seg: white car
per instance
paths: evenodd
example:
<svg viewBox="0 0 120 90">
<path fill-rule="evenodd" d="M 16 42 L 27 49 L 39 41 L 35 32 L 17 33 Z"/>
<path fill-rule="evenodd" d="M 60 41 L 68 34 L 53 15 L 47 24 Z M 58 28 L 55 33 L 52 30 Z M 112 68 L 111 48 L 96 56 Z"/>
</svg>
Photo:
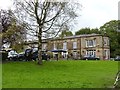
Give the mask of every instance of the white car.
<svg viewBox="0 0 120 90">
<path fill-rule="evenodd" d="M 8 59 L 11 60 L 17 60 L 18 56 L 18 53 L 14 50 L 10 50 L 12 51 L 8 52 Z"/>
</svg>

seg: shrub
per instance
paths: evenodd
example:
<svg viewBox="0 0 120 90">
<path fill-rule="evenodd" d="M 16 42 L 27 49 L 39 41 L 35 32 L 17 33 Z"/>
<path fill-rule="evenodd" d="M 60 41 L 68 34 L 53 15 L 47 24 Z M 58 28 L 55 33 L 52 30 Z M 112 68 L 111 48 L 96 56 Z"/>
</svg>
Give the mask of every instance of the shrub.
<svg viewBox="0 0 120 90">
<path fill-rule="evenodd" d="M 7 60 L 8 52 L 4 51 L 0 51 L 0 54 L 2 58 L 2 62 L 6 61 Z"/>
</svg>

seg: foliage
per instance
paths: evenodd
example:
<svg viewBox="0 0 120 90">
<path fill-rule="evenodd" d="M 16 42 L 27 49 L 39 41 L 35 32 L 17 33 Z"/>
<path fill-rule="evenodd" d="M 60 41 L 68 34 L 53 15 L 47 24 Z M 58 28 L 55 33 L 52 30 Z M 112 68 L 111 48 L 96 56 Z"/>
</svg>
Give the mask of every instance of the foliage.
<svg viewBox="0 0 120 90">
<path fill-rule="evenodd" d="M 74 34 L 72 32 L 68 30 L 63 30 L 65 31 L 62 31 L 60 35 L 59 36 L 59 37 L 72 36 Z"/>
<path fill-rule="evenodd" d="M 104 34 L 105 34 L 110 37 L 110 47 L 111 53 L 111 57 L 115 57 L 116 55 L 120 55 L 120 32 L 117 32 L 118 28 L 118 24 L 120 21 L 118 20 L 113 20 L 111 21 L 110 21 L 106 23 L 102 26 L 100 28 L 101 33 Z"/>
<path fill-rule="evenodd" d="M 81 29 L 76 32 L 75 31 L 75 35 L 86 34 L 92 34 L 93 33 L 100 34 L 100 33 L 99 29 L 95 28 L 96 29 L 85 28 L 83 28 Z"/>
<path fill-rule="evenodd" d="M 2 57 L 2 62 L 5 62 L 7 60 L 8 52 L 4 51 L 0 51 L 0 56 Z M 1 55 L 2 55 L 3 56 L 1 56 Z"/>
<path fill-rule="evenodd" d="M 25 38 L 25 34 L 24 27 L 25 25 L 18 23 L 18 21 L 17 21 L 15 16 L 13 12 L 10 10 L 6 11 L 8 10 L 1 10 L 1 27 L 3 28 L 0 29 L 1 33 L 0 31 L 0 37 L 2 41 L 2 44 L 1 45 L 8 43 L 10 44 L 10 47 L 14 47 L 14 44 L 15 46 L 18 42 L 19 43 L 23 42 Z"/>
<path fill-rule="evenodd" d="M 116 74 L 118 70 L 118 62 L 112 61 L 76 61 L 72 60 L 66 61 L 60 60 L 58 61 L 42 62 L 46 64 L 41 66 L 37 65 L 36 66 L 36 62 L 12 62 L 4 63 L 2 66 L 2 84 L 3 88 L 112 88 L 112 87 L 114 83 Z"/>
<path fill-rule="evenodd" d="M 69 29 L 69 27 L 67 26 L 65 26 L 64 30 L 63 30 L 59 36 L 59 37 L 72 36 L 73 34 Z"/>
<path fill-rule="evenodd" d="M 12 48 L 18 52 L 23 52 L 24 48 L 24 43 L 16 43 Z"/>
</svg>

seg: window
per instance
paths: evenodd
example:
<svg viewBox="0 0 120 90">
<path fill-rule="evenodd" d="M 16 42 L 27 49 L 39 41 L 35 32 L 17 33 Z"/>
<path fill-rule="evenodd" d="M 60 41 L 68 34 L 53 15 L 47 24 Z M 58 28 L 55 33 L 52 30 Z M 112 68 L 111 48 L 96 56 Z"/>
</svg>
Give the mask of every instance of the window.
<svg viewBox="0 0 120 90">
<path fill-rule="evenodd" d="M 109 50 L 104 50 L 104 59 L 108 59 L 109 57 Z"/>
<path fill-rule="evenodd" d="M 107 39 L 104 39 L 104 45 L 107 45 Z"/>
<path fill-rule="evenodd" d="M 86 40 L 86 47 L 95 47 L 96 45 L 96 40 Z"/>
<path fill-rule="evenodd" d="M 96 50 L 87 50 L 86 53 L 87 57 L 88 56 L 96 57 Z"/>
<path fill-rule="evenodd" d="M 67 42 L 64 42 L 63 45 L 63 50 L 67 50 Z"/>
<path fill-rule="evenodd" d="M 73 42 L 73 49 L 76 49 L 77 47 L 77 42 Z"/>
<path fill-rule="evenodd" d="M 104 40 L 104 45 L 109 45 L 109 41 L 106 37 Z"/>
<path fill-rule="evenodd" d="M 56 44 L 54 42 L 54 50 L 58 49 L 56 48 Z"/>
</svg>

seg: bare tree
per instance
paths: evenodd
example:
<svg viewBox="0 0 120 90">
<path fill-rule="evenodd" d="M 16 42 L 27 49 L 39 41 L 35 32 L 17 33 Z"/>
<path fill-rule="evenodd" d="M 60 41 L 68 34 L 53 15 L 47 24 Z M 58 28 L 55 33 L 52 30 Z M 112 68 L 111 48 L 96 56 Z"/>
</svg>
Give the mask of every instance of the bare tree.
<svg viewBox="0 0 120 90">
<path fill-rule="evenodd" d="M 73 21 L 77 16 L 76 11 L 79 7 L 77 3 L 63 2 L 49 2 L 46 0 L 15 0 L 14 3 L 16 7 L 17 14 L 20 21 L 20 22 L 22 21 L 26 23 L 27 25 L 28 33 L 32 35 L 32 36 L 36 36 L 38 39 L 38 64 L 42 64 L 41 52 L 42 48 L 42 40 L 43 36 L 45 38 L 46 33 L 48 35 L 46 36 L 53 37 L 57 36 L 59 32 L 63 30 L 64 25 L 69 25 L 69 23 Z"/>
</svg>

